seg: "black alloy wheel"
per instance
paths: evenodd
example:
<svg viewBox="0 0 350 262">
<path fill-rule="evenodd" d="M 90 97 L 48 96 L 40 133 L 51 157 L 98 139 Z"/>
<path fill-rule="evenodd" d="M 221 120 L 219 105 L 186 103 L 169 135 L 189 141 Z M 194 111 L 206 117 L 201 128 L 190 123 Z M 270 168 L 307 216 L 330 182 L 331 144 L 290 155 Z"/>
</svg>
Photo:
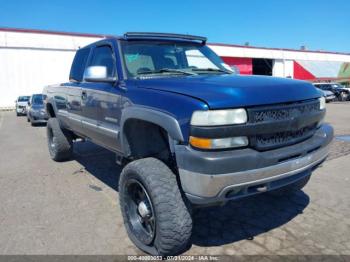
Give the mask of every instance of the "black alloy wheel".
<svg viewBox="0 0 350 262">
<path fill-rule="evenodd" d="M 134 234 L 137 236 L 140 241 L 146 245 L 151 244 L 155 236 L 156 226 L 156 220 L 153 205 L 148 193 L 145 188 L 140 182 L 135 179 L 131 179 L 127 181 L 126 188 L 127 195 L 128 195 L 126 203 L 126 212 L 128 215 L 130 224 Z"/>
</svg>

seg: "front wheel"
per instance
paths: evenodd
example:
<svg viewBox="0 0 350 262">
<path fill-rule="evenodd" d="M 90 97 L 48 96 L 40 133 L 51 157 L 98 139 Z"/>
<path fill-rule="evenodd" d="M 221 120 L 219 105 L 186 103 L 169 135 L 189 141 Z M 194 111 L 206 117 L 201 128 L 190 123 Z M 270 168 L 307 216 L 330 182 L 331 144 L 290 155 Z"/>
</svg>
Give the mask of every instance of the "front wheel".
<svg viewBox="0 0 350 262">
<path fill-rule="evenodd" d="M 192 229 L 192 219 L 189 211 L 182 196 L 175 176 L 167 166 L 162 162 L 154 158 L 146 158 L 131 162 L 123 170 L 120 177 L 119 186 L 119 193 L 120 205 L 127 233 L 134 244 L 143 251 L 152 255 L 176 255 L 185 251 L 190 245 L 190 240 Z"/>
</svg>

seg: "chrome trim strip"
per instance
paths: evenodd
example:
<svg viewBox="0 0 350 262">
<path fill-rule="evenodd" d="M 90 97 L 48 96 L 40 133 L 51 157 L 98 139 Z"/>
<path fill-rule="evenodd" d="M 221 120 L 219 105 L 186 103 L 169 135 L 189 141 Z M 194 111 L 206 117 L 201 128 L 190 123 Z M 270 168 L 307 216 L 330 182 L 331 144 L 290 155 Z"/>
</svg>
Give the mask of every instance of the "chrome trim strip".
<svg viewBox="0 0 350 262">
<path fill-rule="evenodd" d="M 69 115 L 68 111 L 60 109 L 58 111 L 59 116 L 60 115 L 65 116 L 69 116 Z"/>
<path fill-rule="evenodd" d="M 81 122 L 82 120 L 76 117 L 71 116 L 76 114 L 69 113 L 68 111 L 60 109 L 58 112 L 58 115 L 69 119 L 70 120 L 76 121 L 77 122 Z"/>
<path fill-rule="evenodd" d="M 84 119 L 84 117 L 71 113 L 70 113 L 65 110 L 59 110 L 58 114 L 62 116 L 67 117 L 68 119 L 76 121 L 89 127 L 92 127 L 97 129 L 95 130 L 100 130 L 104 132 L 108 132 L 114 135 L 118 135 L 119 134 L 119 130 L 115 130 L 110 128 L 108 128 L 100 124 L 96 124 L 92 123 L 89 121 Z M 76 117 L 75 117 L 71 115 L 76 115 Z"/>
<path fill-rule="evenodd" d="M 118 123 L 118 119 L 110 117 L 105 117 L 105 120 L 116 124 Z"/>
<path fill-rule="evenodd" d="M 297 174 L 309 169 L 323 161 L 327 157 L 329 150 L 329 145 L 303 157 L 280 163 L 280 164 L 263 168 L 243 171 L 225 174 L 207 175 L 193 172 L 181 169 L 179 171 L 182 186 L 184 191 L 189 194 L 196 196 L 210 198 L 218 195 L 228 187 L 232 188 L 269 182 L 280 179 Z"/>
<path fill-rule="evenodd" d="M 83 125 L 85 125 L 89 127 L 95 128 L 97 132 L 100 131 L 105 134 L 108 135 L 112 134 L 114 137 L 114 135 L 118 135 L 119 131 L 120 130 L 116 130 L 109 128 L 108 128 L 100 124 L 95 124 L 90 122 L 86 120 L 83 120 L 81 121 Z M 110 134 L 106 134 L 107 131 Z"/>
<path fill-rule="evenodd" d="M 81 120 L 82 124 L 89 125 L 87 126 L 93 127 L 97 127 L 95 128 L 99 127 L 95 124 L 89 122 L 85 120 Z"/>
<path fill-rule="evenodd" d="M 114 130 L 109 128 L 107 128 L 103 126 L 99 125 L 98 127 L 99 129 L 115 134 L 116 135 L 120 132 L 118 130 Z"/>
</svg>

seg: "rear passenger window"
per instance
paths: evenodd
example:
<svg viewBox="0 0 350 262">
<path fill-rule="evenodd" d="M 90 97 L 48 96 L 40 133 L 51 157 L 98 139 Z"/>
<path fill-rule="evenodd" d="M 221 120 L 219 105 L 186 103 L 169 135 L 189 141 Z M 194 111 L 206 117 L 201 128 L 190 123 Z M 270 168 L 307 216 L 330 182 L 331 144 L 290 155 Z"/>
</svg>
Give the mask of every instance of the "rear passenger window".
<svg viewBox="0 0 350 262">
<path fill-rule="evenodd" d="M 107 67 L 107 77 L 114 77 L 115 75 L 115 68 L 113 56 L 113 52 L 110 46 L 102 46 L 95 48 L 93 52 L 91 62 L 89 66 L 103 66 Z"/>
<path fill-rule="evenodd" d="M 89 48 L 86 48 L 78 50 L 76 54 L 71 68 L 70 75 L 70 81 L 78 81 L 78 82 L 82 81 L 85 67 L 89 54 L 90 50 Z"/>
</svg>

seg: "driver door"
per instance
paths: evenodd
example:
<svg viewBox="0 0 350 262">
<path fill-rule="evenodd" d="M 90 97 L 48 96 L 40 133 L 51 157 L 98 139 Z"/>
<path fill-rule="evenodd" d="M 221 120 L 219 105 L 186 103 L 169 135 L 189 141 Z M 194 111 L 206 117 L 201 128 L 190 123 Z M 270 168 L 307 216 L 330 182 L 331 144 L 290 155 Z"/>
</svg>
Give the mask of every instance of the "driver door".
<svg viewBox="0 0 350 262">
<path fill-rule="evenodd" d="M 112 150 L 116 150 L 117 144 L 117 138 L 119 129 L 120 105 L 121 90 L 116 85 L 116 83 L 100 82 L 89 82 L 85 81 L 81 84 L 82 92 L 82 123 L 85 134 L 96 143 L 108 148 Z M 91 58 L 88 67 L 93 66 L 103 66 L 107 68 L 107 77 L 112 78 L 117 77 L 116 65 L 114 53 L 114 48 L 112 43 L 105 41 L 95 47 L 92 51 Z"/>
</svg>

